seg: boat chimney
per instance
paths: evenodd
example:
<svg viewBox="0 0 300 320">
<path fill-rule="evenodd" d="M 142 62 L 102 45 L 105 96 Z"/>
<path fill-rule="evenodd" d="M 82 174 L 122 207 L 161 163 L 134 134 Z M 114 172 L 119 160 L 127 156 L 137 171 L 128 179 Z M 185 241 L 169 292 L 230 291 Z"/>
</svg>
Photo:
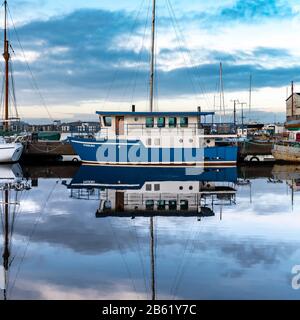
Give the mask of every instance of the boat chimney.
<svg viewBox="0 0 300 320">
<path fill-rule="evenodd" d="M 132 112 L 135 112 L 135 105 L 132 105 Z"/>
</svg>

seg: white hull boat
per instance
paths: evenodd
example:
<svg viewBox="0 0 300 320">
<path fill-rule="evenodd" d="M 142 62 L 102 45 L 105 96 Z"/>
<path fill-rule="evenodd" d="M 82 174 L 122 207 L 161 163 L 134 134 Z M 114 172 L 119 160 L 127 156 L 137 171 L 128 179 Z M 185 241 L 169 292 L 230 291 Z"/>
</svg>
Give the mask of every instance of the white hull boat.
<svg viewBox="0 0 300 320">
<path fill-rule="evenodd" d="M 18 162 L 22 154 L 23 148 L 23 147 L 22 143 L 15 142 L 9 143 L 7 143 L 3 141 L 1 141 L 0 144 L 0 163 L 9 163 Z"/>
<path fill-rule="evenodd" d="M 300 144 L 297 142 L 284 142 L 280 143 L 274 144 L 272 151 L 272 154 L 277 161 L 283 161 L 292 162 L 297 163 L 295 162 L 300 162 Z"/>
<path fill-rule="evenodd" d="M 4 42 L 4 51 L 3 55 L 4 61 L 4 69 L 3 94 L 0 103 L 3 108 L 3 119 L 0 119 L 0 130 L 5 133 L 5 137 L 0 136 L 0 163 L 11 163 L 18 162 L 22 154 L 23 150 L 23 145 L 19 141 L 12 138 L 13 134 L 10 135 L 10 132 L 17 131 L 13 129 L 13 122 L 16 122 L 20 120 L 18 113 L 16 109 L 16 103 L 14 94 L 15 92 L 14 85 L 13 74 L 10 70 L 11 56 L 10 49 L 12 48 L 9 41 L 8 37 L 9 35 L 7 27 L 8 15 L 7 1 L 4 1 L 3 5 L 5 10 L 4 19 L 4 34 L 3 38 Z M 10 102 L 14 102 L 16 112 L 15 116 L 11 114 L 10 109 Z M 10 96 L 13 96 L 13 101 L 10 101 Z"/>
</svg>

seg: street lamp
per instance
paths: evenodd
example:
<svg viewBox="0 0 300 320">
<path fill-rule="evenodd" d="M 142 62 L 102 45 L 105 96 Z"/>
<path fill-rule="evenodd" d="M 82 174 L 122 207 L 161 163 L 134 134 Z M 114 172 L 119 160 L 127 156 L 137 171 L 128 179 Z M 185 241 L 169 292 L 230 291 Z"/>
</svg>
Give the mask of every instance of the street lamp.
<svg viewBox="0 0 300 320">
<path fill-rule="evenodd" d="M 239 104 L 240 103 L 238 99 L 233 99 L 235 100 L 231 100 L 234 104 L 233 117 L 234 115 L 234 124 L 236 127 L 236 104 Z"/>
<path fill-rule="evenodd" d="M 243 106 L 248 104 L 244 102 L 242 102 L 238 104 L 242 105 L 241 106 L 242 116 L 241 114 L 242 129 L 243 131 L 244 127 L 244 110 Z"/>
</svg>

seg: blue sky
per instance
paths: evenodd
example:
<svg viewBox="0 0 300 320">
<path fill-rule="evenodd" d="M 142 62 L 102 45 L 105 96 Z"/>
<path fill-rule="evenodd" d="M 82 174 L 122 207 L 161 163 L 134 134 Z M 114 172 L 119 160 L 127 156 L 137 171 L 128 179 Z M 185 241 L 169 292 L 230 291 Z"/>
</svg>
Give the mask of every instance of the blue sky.
<svg viewBox="0 0 300 320">
<path fill-rule="evenodd" d="M 260 117 L 271 120 L 284 118 L 286 89 L 292 79 L 298 83 L 300 75 L 300 46 L 297 40 L 300 27 L 300 4 L 292 0 L 237 0 L 207 1 L 157 0 L 157 69 L 156 108 L 162 110 L 173 108 L 194 110 L 199 105 L 205 110 L 219 109 L 218 86 L 219 61 L 223 63 L 226 112 L 231 113 L 233 98 L 248 103 L 249 74 L 253 76 L 253 119 Z M 129 109 L 134 102 L 139 110 L 147 110 L 150 20 L 148 8 L 150 0 L 121 1 L 95 0 L 78 1 L 44 0 L 9 1 L 10 10 L 27 59 L 46 103 L 53 118 L 78 119 L 93 119 L 95 110 L 108 109 Z M 24 59 L 11 23 L 11 43 L 16 53 L 12 55 L 19 108 L 25 120 L 48 118 L 39 95 L 33 88 Z"/>
</svg>

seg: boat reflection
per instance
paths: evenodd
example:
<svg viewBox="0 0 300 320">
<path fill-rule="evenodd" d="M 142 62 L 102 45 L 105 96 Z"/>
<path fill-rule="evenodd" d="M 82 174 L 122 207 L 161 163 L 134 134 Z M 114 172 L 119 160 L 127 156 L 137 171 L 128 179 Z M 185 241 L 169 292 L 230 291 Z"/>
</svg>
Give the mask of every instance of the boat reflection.
<svg viewBox="0 0 300 320">
<path fill-rule="evenodd" d="M 99 167 L 87 166 L 83 165 L 69 184 L 65 183 L 70 190 L 72 198 L 89 200 L 99 200 L 99 206 L 95 216 L 101 218 L 109 216 L 127 217 L 148 216 L 190 216 L 207 217 L 215 215 L 215 208 L 235 204 L 236 194 L 235 186 L 237 179 L 237 175 L 236 168 L 198 168 L 197 170 L 186 168 L 143 168 Z"/>
<path fill-rule="evenodd" d="M 223 206 L 235 204 L 236 192 L 235 186 L 237 179 L 237 173 L 236 168 L 167 168 L 163 167 L 157 168 L 150 168 L 96 167 L 83 165 L 69 184 L 63 182 L 71 191 L 71 198 L 89 200 L 99 200 L 99 206 L 96 212 L 96 218 L 119 217 L 131 218 L 140 217 L 149 217 L 149 237 L 151 281 L 151 299 L 156 301 L 157 295 L 156 281 L 155 232 L 155 216 L 197 217 L 198 221 L 202 218 L 215 216 L 215 208 L 220 207 L 220 217 L 221 219 Z"/>
<path fill-rule="evenodd" d="M 20 212 L 20 198 L 23 192 L 31 189 L 30 182 L 23 178 L 22 170 L 19 164 L 15 164 L 11 165 L 0 165 L 0 200 L 1 216 L 3 231 L 3 248 L 2 252 L 3 264 L 2 263 L 3 269 L 0 276 L 0 287 L 3 292 L 3 299 L 7 301 L 9 286 L 9 271 L 14 258 L 12 256 L 12 240 L 15 221 L 17 216 Z"/>
<path fill-rule="evenodd" d="M 279 182 L 285 181 L 288 186 L 290 187 L 293 192 L 299 192 L 300 190 L 300 166 L 298 165 L 275 165 L 273 168 L 272 172 L 274 179 L 275 179 Z"/>
</svg>

